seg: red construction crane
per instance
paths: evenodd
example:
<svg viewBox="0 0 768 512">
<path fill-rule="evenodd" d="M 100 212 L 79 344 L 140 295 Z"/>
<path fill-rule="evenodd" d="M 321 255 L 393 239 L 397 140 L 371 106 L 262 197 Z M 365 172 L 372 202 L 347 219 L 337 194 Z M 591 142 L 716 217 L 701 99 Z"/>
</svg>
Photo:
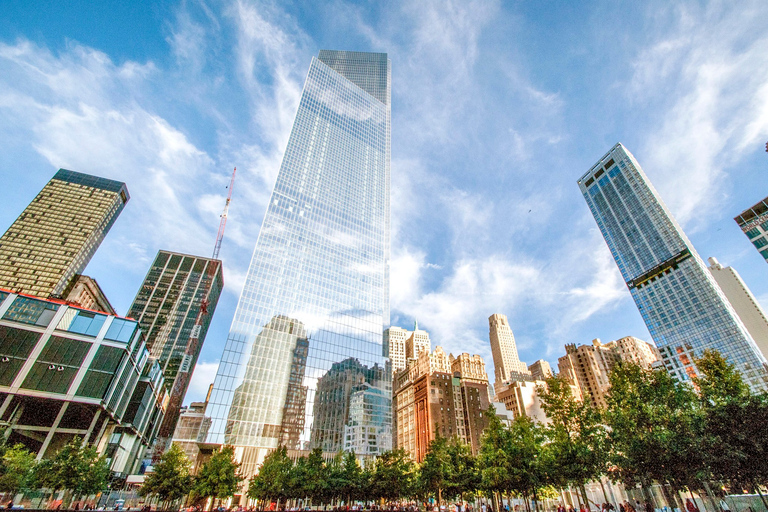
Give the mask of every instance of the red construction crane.
<svg viewBox="0 0 768 512">
<path fill-rule="evenodd" d="M 233 187 L 235 179 L 236 166 L 233 171 L 230 183 L 228 187 L 229 191 L 223 212 L 221 215 L 221 219 L 212 258 L 217 260 L 222 242 L 228 213 L 228 209 L 231 201 Z"/>
</svg>

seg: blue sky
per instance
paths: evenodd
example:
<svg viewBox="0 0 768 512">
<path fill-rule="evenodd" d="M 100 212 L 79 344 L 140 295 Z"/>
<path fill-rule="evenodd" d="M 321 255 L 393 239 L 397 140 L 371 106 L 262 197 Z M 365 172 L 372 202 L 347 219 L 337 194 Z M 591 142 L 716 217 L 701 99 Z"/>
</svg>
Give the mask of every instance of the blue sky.
<svg viewBox="0 0 768 512">
<path fill-rule="evenodd" d="M 734 222 L 733 217 L 768 194 L 768 155 L 763 151 L 768 132 L 768 9 L 766 2 L 567 2 L 543 1 L 305 2 L 215 1 L 95 2 L 79 1 L 35 3 L 5 0 L 0 6 L 0 229 L 5 230 L 59 167 L 125 181 L 133 197 L 85 272 L 98 280 L 119 313 L 125 313 L 158 248 L 209 256 L 211 252 L 232 166 L 239 169 L 222 252 L 226 285 L 186 401 L 200 399 L 213 377 L 290 130 L 310 60 L 321 48 L 388 52 L 393 67 L 392 160 L 392 324 L 410 327 L 415 317 L 447 351 L 481 353 L 491 370 L 487 317 L 498 311 L 509 316 L 523 361 L 545 358 L 555 365 L 565 343 L 587 343 L 597 336 L 605 341 L 628 335 L 650 338 L 575 182 L 618 140 L 632 151 L 704 259 L 713 256 L 737 269 L 765 308 L 768 304 L 768 267 Z"/>
</svg>

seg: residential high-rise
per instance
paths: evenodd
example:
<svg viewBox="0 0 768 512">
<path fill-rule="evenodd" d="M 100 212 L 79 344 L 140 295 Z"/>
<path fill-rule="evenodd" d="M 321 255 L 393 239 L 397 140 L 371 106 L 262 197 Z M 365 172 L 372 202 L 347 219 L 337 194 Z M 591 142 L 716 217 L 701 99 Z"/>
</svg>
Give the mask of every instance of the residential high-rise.
<svg viewBox="0 0 768 512">
<path fill-rule="evenodd" d="M 764 259 L 768 262 L 768 197 L 767 197 L 744 211 L 734 219 L 742 230 Z"/>
<path fill-rule="evenodd" d="M 129 199 L 128 191 L 124 183 L 68 170 L 60 169 L 0 239 L 0 287 L 44 298 L 59 298 L 67 296 L 75 281 L 76 275 L 82 272 Z"/>
<path fill-rule="evenodd" d="M 723 267 L 715 257 L 708 258 L 709 270 L 753 338 L 764 357 L 768 358 L 768 317 L 757 300 L 736 270 L 731 267 Z"/>
<path fill-rule="evenodd" d="M 455 436 L 470 446 L 476 455 L 479 449 L 482 432 L 486 425 L 484 413 L 489 407 L 488 379 L 485 369 L 485 363 L 479 355 L 462 354 L 457 357 L 446 353 L 439 345 L 433 352 L 421 351 L 416 359 L 409 360 L 408 368 L 396 373 L 393 394 L 393 407 L 396 418 L 393 435 L 396 448 L 402 448 L 417 462 L 421 462 L 426 454 L 430 443 L 438 435 L 448 438 Z"/>
<path fill-rule="evenodd" d="M 578 180 L 578 184 L 654 341 L 661 352 L 666 368 L 679 379 L 686 380 L 698 373 L 694 360 L 706 349 L 716 349 L 734 364 L 754 391 L 768 390 L 768 373 L 766 360 L 729 302 L 682 230 L 661 200 L 635 159 L 621 144 L 617 144 Z"/>
<path fill-rule="evenodd" d="M 389 327 L 390 97 L 390 63 L 386 54 L 322 50 L 311 62 L 292 130 L 260 232 L 217 373 L 209 407 L 212 424 L 208 441 L 235 445 L 245 475 L 254 474 L 265 455 L 287 437 L 296 449 L 320 448 L 336 451 L 345 447 L 345 427 L 368 433 L 367 425 L 382 433 L 370 455 L 392 446 L 386 431 L 391 424 L 391 371 L 383 350 L 383 331 Z M 367 414 L 359 414 L 355 407 L 364 406 Z"/>
<path fill-rule="evenodd" d="M 160 250 L 153 262 L 129 310 L 128 316 L 137 320 L 146 337 L 147 345 L 153 357 L 157 358 L 163 370 L 169 398 L 165 417 L 158 436 L 158 451 L 164 450 L 172 437 L 187 388 L 223 286 L 222 266 L 221 261 Z"/>
<path fill-rule="evenodd" d="M 530 376 L 527 365 L 520 361 L 515 342 L 514 336 L 508 322 L 506 315 L 500 314 L 494 314 L 489 317 L 489 334 L 494 364 L 495 378 L 494 386 L 496 387 L 505 383 L 519 375 Z"/>
</svg>

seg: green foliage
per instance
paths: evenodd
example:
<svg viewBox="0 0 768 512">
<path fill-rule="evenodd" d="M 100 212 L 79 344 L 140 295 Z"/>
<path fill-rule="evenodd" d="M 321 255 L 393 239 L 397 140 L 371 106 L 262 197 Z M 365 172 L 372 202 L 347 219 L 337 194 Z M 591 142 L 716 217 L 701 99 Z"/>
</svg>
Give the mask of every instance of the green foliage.
<svg viewBox="0 0 768 512">
<path fill-rule="evenodd" d="M 467 494 L 472 493 L 479 489 L 481 484 L 481 476 L 477 466 L 477 459 L 473 455 L 470 446 L 461 442 L 458 438 L 454 438 L 448 446 L 448 453 L 451 472 L 450 480 L 445 490 L 445 496 L 449 498 L 458 496 L 462 499 Z"/>
<path fill-rule="evenodd" d="M 623 363 L 615 367 L 610 376 L 611 387 L 607 397 L 606 421 L 610 428 L 610 441 L 612 445 L 611 459 L 614 465 L 610 476 L 629 485 L 638 484 L 645 486 L 654 481 L 679 489 L 697 477 L 696 470 L 704 466 L 697 440 L 701 430 L 696 407 L 697 399 L 693 389 L 674 380 L 667 372 L 647 370 L 633 364 Z M 669 505 L 675 506 L 668 495 Z"/>
<path fill-rule="evenodd" d="M 739 372 L 718 353 L 713 351 L 705 351 L 702 357 L 694 361 L 703 376 L 694 380 L 700 391 L 700 402 L 703 425 L 701 443 L 706 462 L 714 477 L 734 484 L 739 487 L 765 481 L 768 477 L 768 397 L 751 395 Z"/>
<path fill-rule="evenodd" d="M 191 463 L 182 449 L 176 444 L 172 444 L 171 448 L 163 454 L 159 462 L 154 467 L 154 472 L 149 474 L 146 478 L 140 492 L 141 496 L 155 496 L 166 506 L 182 498 L 192 490 L 192 478 L 190 474 Z"/>
<path fill-rule="evenodd" d="M 34 471 L 36 464 L 35 455 L 28 450 L 21 444 L 17 444 L 9 448 L 3 447 L 2 459 L 0 459 L 0 492 L 17 493 L 21 490 L 29 488 L 33 480 Z"/>
<path fill-rule="evenodd" d="M 101 492 L 106 488 L 109 474 L 109 468 L 105 457 L 100 457 L 96 449 L 91 446 L 83 446 L 79 437 L 75 437 L 72 441 L 60 449 L 54 458 L 42 461 L 34 467 L 33 480 L 38 486 L 50 488 L 55 491 L 62 490 L 69 491 L 75 496 L 84 496 Z"/>
<path fill-rule="evenodd" d="M 247 495 L 250 499 L 267 500 L 281 500 L 289 497 L 289 484 L 290 474 L 293 467 L 293 462 L 287 455 L 287 449 L 284 447 L 279 447 L 268 455 L 259 469 L 259 472 L 250 479 Z"/>
<path fill-rule="evenodd" d="M 437 500 L 438 504 L 442 502 L 443 490 L 450 485 L 451 477 L 451 464 L 447 440 L 443 437 L 438 435 L 429 445 L 429 449 L 420 466 L 418 476 L 418 485 L 425 495 L 431 495 Z"/>
<path fill-rule="evenodd" d="M 409 497 L 413 495 L 416 489 L 416 466 L 407 453 L 402 449 L 384 452 L 376 460 L 371 478 L 370 496 L 391 501 L 397 500 L 403 497 Z"/>
<path fill-rule="evenodd" d="M 547 479 L 546 462 L 544 458 L 545 429 L 526 416 L 520 416 L 514 420 L 509 430 L 507 453 L 512 462 L 509 469 L 509 481 L 510 489 L 528 498 L 530 496 L 537 497 L 539 490 L 547 485 Z"/>
<path fill-rule="evenodd" d="M 487 425 L 483 432 L 477 462 L 480 473 L 481 489 L 490 492 L 503 492 L 510 488 L 512 466 L 513 462 L 507 450 L 510 444 L 510 432 L 502 424 L 500 420 L 496 415 L 494 407 L 492 406 L 486 411 Z"/>
<path fill-rule="evenodd" d="M 240 465 L 234 458 L 234 448 L 231 446 L 224 446 L 221 450 L 217 452 L 203 465 L 194 481 L 192 492 L 196 497 L 205 498 L 213 497 L 221 500 L 232 496 L 237 492 L 239 484 L 243 479 L 238 470 Z"/>
<path fill-rule="evenodd" d="M 559 486 L 572 485 L 581 488 L 589 481 L 600 478 L 607 470 L 607 432 L 601 421 L 600 412 L 587 401 L 578 401 L 572 394 L 570 386 L 561 378 L 551 378 L 546 381 L 546 389 L 539 389 L 544 410 L 551 421 L 544 430 L 548 441 L 546 458 L 549 462 L 549 475 L 553 483 Z"/>
</svg>

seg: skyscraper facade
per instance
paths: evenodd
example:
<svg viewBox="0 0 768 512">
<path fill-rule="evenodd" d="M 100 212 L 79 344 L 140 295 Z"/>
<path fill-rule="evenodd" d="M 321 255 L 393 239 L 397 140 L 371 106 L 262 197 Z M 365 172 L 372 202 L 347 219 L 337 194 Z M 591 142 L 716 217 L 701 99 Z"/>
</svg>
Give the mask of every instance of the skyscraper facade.
<svg viewBox="0 0 768 512">
<path fill-rule="evenodd" d="M 383 349 L 383 332 L 389 325 L 390 101 L 390 64 L 386 54 L 322 50 L 311 63 L 288 144 L 260 232 L 217 373 L 209 407 L 212 423 L 208 441 L 233 444 L 246 474 L 252 474 L 269 451 L 282 443 L 292 450 L 319 448 L 332 453 L 345 448 L 345 427 L 350 438 L 376 431 L 381 433 L 376 445 L 365 444 L 372 455 L 392 446 L 387 432 L 391 424 L 391 370 Z"/>
<path fill-rule="evenodd" d="M 64 169 L 60 169 L 0 239 L 0 287 L 44 298 L 52 297 L 59 298 L 66 296 L 75 282 L 76 276 L 82 272 L 129 199 L 128 191 L 124 183 Z"/>
<path fill-rule="evenodd" d="M 754 391 L 768 390 L 767 363 L 754 341 L 684 233 L 664 204 L 635 159 L 621 144 L 617 144 L 586 173 L 577 182 L 653 339 L 660 351 L 666 368 L 679 379 L 686 380 L 698 374 L 694 359 L 701 356 L 704 349 L 717 349 L 734 364 Z"/>
<path fill-rule="evenodd" d="M 489 336 L 494 364 L 495 378 L 494 386 L 499 386 L 520 375 L 530 377 L 530 373 L 526 364 L 520 361 L 515 342 L 514 336 L 508 322 L 506 315 L 500 314 L 494 314 L 489 317 Z"/>
<path fill-rule="evenodd" d="M 767 197 L 744 211 L 734 219 L 753 245 L 759 252 L 762 257 L 768 262 L 768 197 Z"/>
<path fill-rule="evenodd" d="M 129 310 L 129 317 L 136 319 L 145 335 L 148 348 L 161 365 L 165 378 L 169 399 L 164 420 L 159 432 L 160 449 L 164 449 L 173 434 L 188 385 L 223 287 L 222 265 L 220 260 L 193 256 L 160 250 L 153 262 Z"/>
</svg>

